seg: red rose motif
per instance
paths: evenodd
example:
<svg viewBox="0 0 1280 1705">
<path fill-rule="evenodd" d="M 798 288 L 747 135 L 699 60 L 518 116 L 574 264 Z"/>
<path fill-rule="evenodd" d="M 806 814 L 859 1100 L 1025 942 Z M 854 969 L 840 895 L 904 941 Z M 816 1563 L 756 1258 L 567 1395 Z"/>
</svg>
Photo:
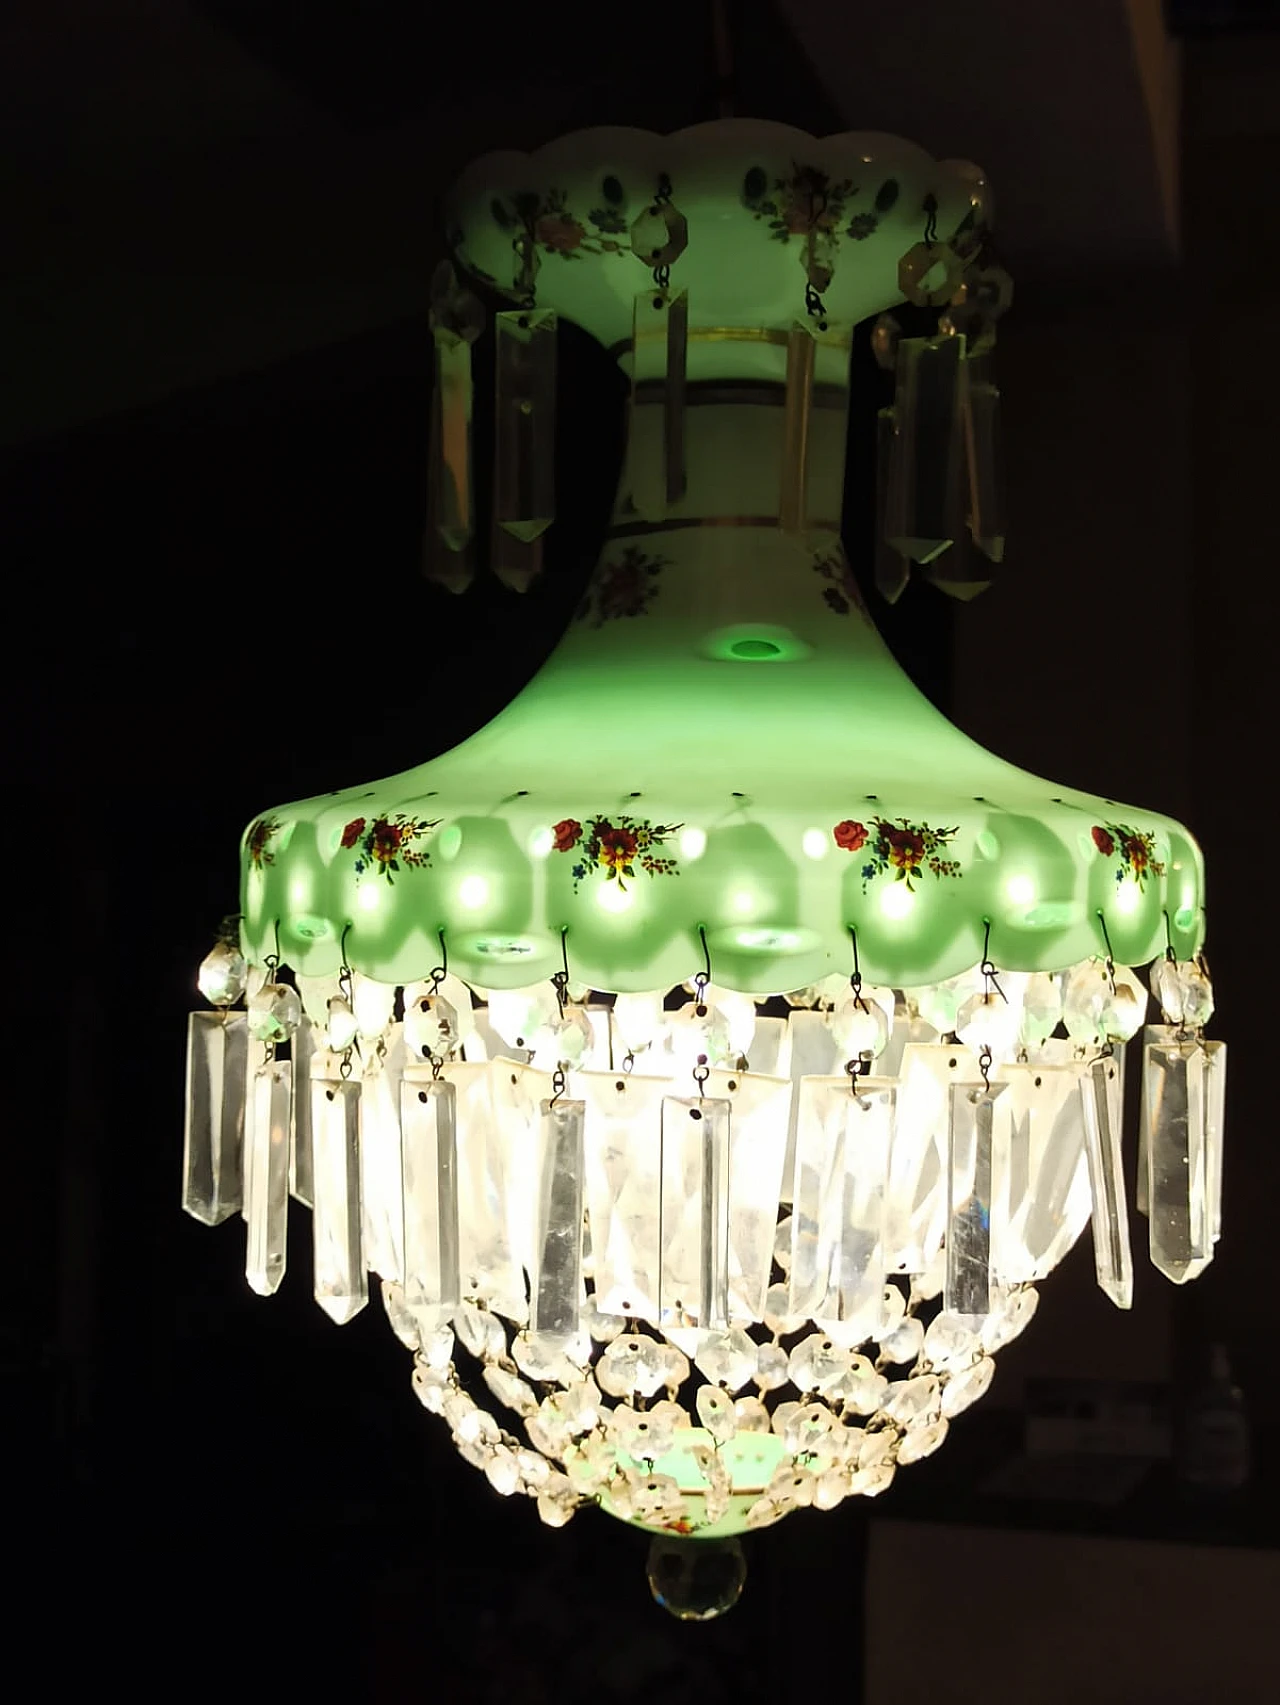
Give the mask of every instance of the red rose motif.
<svg viewBox="0 0 1280 1705">
<path fill-rule="evenodd" d="M 582 834 L 582 824 L 576 820 L 566 818 L 553 826 L 554 850 L 558 852 L 570 851 L 576 844 Z"/>
<path fill-rule="evenodd" d="M 388 864 L 393 860 L 400 849 L 403 837 L 402 830 L 381 817 L 373 822 L 370 832 L 372 858 L 383 864 Z"/>
<path fill-rule="evenodd" d="M 562 214 L 548 214 L 537 220 L 535 227 L 535 238 L 538 244 L 560 253 L 572 251 L 580 246 L 585 236 L 585 229 L 574 220 Z"/>
<path fill-rule="evenodd" d="M 1091 830 L 1092 839 L 1099 853 L 1105 857 L 1111 856 L 1115 849 L 1114 837 L 1101 825 L 1095 825 Z"/>
<path fill-rule="evenodd" d="M 850 820 L 845 820 L 835 826 L 833 833 L 836 844 L 844 850 L 854 852 L 860 850 L 867 840 L 867 829 L 862 823 Z"/>
<path fill-rule="evenodd" d="M 909 871 L 918 868 L 924 853 L 923 838 L 917 833 L 907 829 L 893 829 L 885 835 L 889 850 L 889 861 L 896 867 Z"/>
<path fill-rule="evenodd" d="M 349 849 L 355 845 L 363 832 L 366 820 L 362 817 L 358 817 L 347 824 L 343 830 L 340 844 L 342 848 Z"/>
</svg>

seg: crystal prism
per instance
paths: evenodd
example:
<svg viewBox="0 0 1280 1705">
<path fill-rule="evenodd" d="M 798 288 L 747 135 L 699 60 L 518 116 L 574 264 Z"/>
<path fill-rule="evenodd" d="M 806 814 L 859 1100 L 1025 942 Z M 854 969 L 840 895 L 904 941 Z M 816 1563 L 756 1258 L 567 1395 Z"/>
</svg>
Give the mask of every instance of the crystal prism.
<svg viewBox="0 0 1280 1705">
<path fill-rule="evenodd" d="M 292 1123 L 289 1174 L 290 1195 L 310 1208 L 314 1200 L 311 1123 L 312 1102 L 310 1093 L 299 1093 L 292 1098 Z M 305 1015 L 292 1039 L 291 1048 L 294 1082 L 303 1086 L 309 1085 L 313 1074 L 312 1067 L 317 1051 L 317 1029 Z"/>
<path fill-rule="evenodd" d="M 659 1265 L 659 1145 L 654 1136 L 660 1130 L 661 1102 L 669 1086 L 664 1079 L 609 1073 L 586 1072 L 576 1081 L 585 1105 L 587 1208 L 591 1227 L 596 1307 L 606 1315 L 657 1322 L 657 1292 Z"/>
<path fill-rule="evenodd" d="M 885 1206 L 884 1255 L 886 1272 L 899 1271 L 914 1274 L 924 1272 L 941 1246 L 947 1216 L 945 1156 L 948 1124 L 948 1092 L 958 1073 L 966 1068 L 966 1057 L 958 1045 L 908 1043 L 903 1050 L 890 1159 L 890 1174 Z"/>
<path fill-rule="evenodd" d="M 490 1065 L 480 1062 L 449 1062 L 441 1075 L 457 1089 L 458 1225 L 461 1278 L 464 1294 L 482 1297 L 508 1318 L 519 1322 L 528 1316 L 523 1265 L 513 1232 L 518 1202 L 530 1199 L 518 1155 L 509 1156 L 506 1132 L 493 1115 L 490 1090 L 490 1072 L 507 1073 L 513 1068 L 506 1061 Z"/>
<path fill-rule="evenodd" d="M 345 1324 L 364 1308 L 369 1296 L 362 1242 L 360 1127 L 360 1085 L 353 1080 L 317 1077 L 311 1082 L 314 1192 L 313 1212 L 314 1292 L 317 1303 L 337 1324 Z"/>
<path fill-rule="evenodd" d="M 960 1083 L 951 1086 L 948 1162 L 945 1311 L 967 1322 L 981 1322 L 991 1307 L 991 1225 L 992 1171 L 996 1108 L 1008 1086 L 1002 1083 L 979 1087 Z"/>
<path fill-rule="evenodd" d="M 244 1189 L 247 1230 L 246 1276 L 251 1288 L 262 1295 L 272 1294 L 279 1286 L 285 1272 L 286 1254 L 292 1079 L 291 1062 L 263 1059 L 261 1046 L 251 1056 L 245 1127 Z"/>
<path fill-rule="evenodd" d="M 245 1116 L 247 1033 L 245 1017 L 222 1012 L 194 1012 L 188 1017 L 187 1084 L 183 1171 L 183 1209 L 204 1224 L 216 1225 L 241 1208 L 243 1199 L 242 1147 Z"/>
<path fill-rule="evenodd" d="M 392 1025 L 383 1043 L 372 1053 L 360 1082 L 359 1109 L 359 1134 L 364 1252 L 368 1266 L 384 1278 L 401 1279 L 403 1271 L 403 1240 L 404 1218 L 400 1116 L 401 1085 L 407 1059 L 400 1027 Z"/>
<path fill-rule="evenodd" d="M 409 1066 L 402 1079 L 400 1131 L 402 1172 L 404 1289 L 406 1307 L 425 1327 L 438 1326 L 454 1315 L 460 1302 L 457 1179 L 457 1088 L 447 1079 L 434 1080 L 419 1067 Z"/>
<path fill-rule="evenodd" d="M 927 565 L 957 539 L 963 525 L 960 477 L 963 440 L 960 409 L 965 355 L 964 336 L 901 339 L 898 344 L 894 404 L 894 437 L 886 502 L 886 538 L 894 550 L 918 563 Z"/>
<path fill-rule="evenodd" d="M 633 320 L 631 401 L 627 451 L 628 480 L 632 506 L 643 520 L 662 520 L 685 493 L 684 419 L 688 324 L 688 293 L 664 291 L 650 285 L 636 295 Z"/>
<path fill-rule="evenodd" d="M 522 542 L 530 542 L 542 534 L 555 518 L 556 312 L 525 308 L 496 314 L 493 513 L 497 526 Z"/>
<path fill-rule="evenodd" d="M 1133 1271 L 1121 1150 L 1122 1108 L 1119 1071 L 1113 1060 L 1104 1058 L 1093 1061 L 1080 1079 L 1082 1114 L 1091 1190 L 1095 1270 L 1099 1286 L 1118 1308 L 1132 1307 Z"/>
<path fill-rule="evenodd" d="M 1206 1133 L 1210 1118 L 1206 1078 L 1207 1050 L 1193 1039 L 1146 1043 L 1144 1050 L 1144 1116 L 1146 1120 L 1150 1251 L 1153 1264 L 1176 1284 L 1197 1276 L 1213 1254 L 1213 1217 L 1206 1161 Z"/>
<path fill-rule="evenodd" d="M 532 1331 L 545 1341 L 577 1339 L 581 1325 L 584 1291 L 582 1270 L 584 1171 L 584 1104 L 581 1100 L 553 1099 L 542 1102 L 535 1142 L 533 1256 L 530 1273 Z"/>
<path fill-rule="evenodd" d="M 730 1103 L 726 1100 L 665 1097 L 662 1102 L 661 1135 L 659 1318 L 661 1324 L 719 1330 L 729 1325 Z"/>
</svg>

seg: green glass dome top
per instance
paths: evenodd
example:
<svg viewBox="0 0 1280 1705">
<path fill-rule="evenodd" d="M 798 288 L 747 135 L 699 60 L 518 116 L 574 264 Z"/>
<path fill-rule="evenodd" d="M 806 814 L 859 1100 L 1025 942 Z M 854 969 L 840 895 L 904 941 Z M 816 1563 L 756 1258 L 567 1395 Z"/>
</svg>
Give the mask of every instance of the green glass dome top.
<svg viewBox="0 0 1280 1705">
<path fill-rule="evenodd" d="M 451 208 L 459 265 L 502 285 L 511 265 L 510 207 L 537 197 L 537 303 L 571 316 L 607 344 L 624 344 L 646 276 L 624 233 L 664 171 L 690 235 L 670 281 L 690 294 L 686 496 L 663 522 L 639 521 L 629 502 L 626 470 L 605 546 L 578 614 L 544 668 L 497 718 L 453 750 L 395 778 L 264 811 L 246 830 L 242 851 L 245 948 L 258 961 L 277 949 L 303 975 L 337 970 L 344 928 L 350 965 L 385 982 L 410 983 L 438 964 L 442 931 L 452 972 L 482 988 L 527 987 L 560 969 L 562 931 L 574 980 L 611 992 L 669 989 L 701 968 L 705 933 L 717 985 L 758 994 L 793 989 L 848 968 L 851 926 L 869 979 L 898 988 L 936 982 L 978 962 L 988 919 L 992 957 L 1008 970 L 1057 970 L 1105 950 L 1140 965 L 1167 947 L 1189 960 L 1203 943 L 1203 869 L 1196 842 L 1175 820 L 1044 781 L 991 755 L 938 714 L 894 662 L 863 606 L 837 537 L 845 451 L 843 409 L 814 409 L 806 532 L 787 535 L 777 525 L 783 446 L 782 371 L 786 331 L 803 312 L 803 257 L 790 239 L 787 186 L 798 171 L 824 171 L 839 190 L 826 309 L 832 321 L 862 319 L 901 301 L 896 262 L 918 234 L 926 196 L 945 237 L 986 190 L 971 168 L 938 167 L 910 143 L 873 135 L 814 140 L 785 127 L 731 121 L 662 138 L 624 129 L 581 133 L 532 156 L 490 155 L 465 174 Z M 819 350 L 818 380 L 838 378 L 831 350 Z M 698 336 L 717 327 L 753 336 Z"/>
</svg>

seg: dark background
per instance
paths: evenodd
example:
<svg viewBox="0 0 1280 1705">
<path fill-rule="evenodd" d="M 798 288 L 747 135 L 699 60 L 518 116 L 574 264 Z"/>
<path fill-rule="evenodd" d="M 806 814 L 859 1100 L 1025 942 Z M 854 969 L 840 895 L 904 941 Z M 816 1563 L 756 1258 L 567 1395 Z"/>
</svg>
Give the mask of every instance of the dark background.
<svg viewBox="0 0 1280 1705">
<path fill-rule="evenodd" d="M 867 1508 L 794 1518 L 750 1546 L 749 1599 L 721 1625 L 677 1628 L 647 1602 L 642 1537 L 590 1513 L 550 1535 L 523 1501 L 498 1501 L 419 1408 L 378 1302 L 340 1332 L 309 1301 L 309 1224 L 295 1216 L 285 1288 L 269 1306 L 246 1291 L 236 1222 L 209 1233 L 177 1211 L 184 1021 L 195 967 L 235 896 L 237 835 L 262 806 L 415 764 L 483 724 L 541 664 L 575 603 L 605 524 L 622 444 L 624 387 L 608 361 L 572 328 L 563 329 L 558 514 L 545 586 L 521 600 L 486 579 L 455 601 L 420 579 L 429 352 L 424 308 L 441 183 L 473 153 L 604 121 L 667 129 L 715 115 L 717 73 L 701 8 L 609 14 L 555 8 L 488 24 L 429 5 L 157 0 L 118 9 L 108 52 L 98 7 L 19 5 L 6 29 L 10 176 L 20 192 L 6 297 L 3 499 L 8 596 L 11 1075 L 33 1094 L 9 1123 L 5 1368 L 13 1496 L 37 1630 L 58 1603 L 57 1673 L 126 1680 L 138 1695 L 311 1688 L 317 1697 L 382 1700 L 451 1685 L 459 1698 L 753 1697 L 795 1686 L 810 1594 L 834 1607 L 842 1692 L 856 1697 Z M 1244 903 L 1276 841 L 1265 573 L 1274 558 L 1277 78 L 1273 7 L 1177 4 L 1168 13 L 1184 44 L 1183 257 L 1162 250 L 1154 171 L 1108 107 L 1114 41 L 1045 40 L 1045 60 L 1079 57 L 1048 92 L 993 50 L 977 7 L 966 57 L 941 66 L 920 29 L 867 8 L 779 8 L 752 0 L 734 12 L 736 109 L 815 130 L 883 126 L 989 165 L 1019 297 L 1008 335 L 1015 524 L 1010 554 L 1022 587 L 960 612 L 923 586 L 877 618 L 914 678 L 971 732 L 1031 768 L 1045 746 L 1087 787 L 1130 747 L 1135 796 L 1187 815 L 1209 858 L 1213 961 L 1232 1047 L 1231 1162 L 1241 1170 L 1221 1256 L 1193 1296 L 1141 1284 L 1133 1320 L 1102 1320 L 1084 1246 L 1045 1289 L 1042 1324 L 1003 1357 L 989 1422 L 974 1416 L 877 1511 L 1090 1528 L 1094 1514 L 974 1505 L 972 1478 L 1014 1447 L 1022 1378 L 1064 1366 L 1195 1379 L 1209 1341 L 1227 1341 L 1253 1409 L 1260 1484 L 1230 1510 L 1186 1514 L 1164 1484 L 1111 1520 L 1116 1531 L 1275 1544 L 1269 1446 L 1279 1416 L 1265 1253 L 1276 1174 L 1261 1015 L 1270 947 Z M 1036 156 L 1037 126 L 1097 102 L 1115 191 L 1047 217 L 1035 184 L 1072 180 L 1071 149 Z M 848 544 L 864 563 L 875 372 L 863 350 L 850 450 Z M 217 114 L 243 100 L 243 134 L 206 136 L 166 83 L 181 53 L 185 77 L 205 65 Z M 1128 483 L 1053 452 L 1071 410 L 1136 461 Z M 1187 430 L 1176 446 L 1136 450 L 1147 365 L 1158 368 Z M 1049 703 L 1008 706 L 1000 646 L 1042 648 Z M 250 149 L 276 126 L 296 194 L 250 196 Z M 1107 568 L 1049 562 L 1068 493 Z M 865 76 L 856 112 L 810 56 L 815 34 Z M 335 208 L 313 253 L 285 241 L 304 193 Z M 1087 659 L 1043 634 L 1076 618 L 1115 633 Z M 310 117 L 265 120 L 260 75 Z M 1246 70 L 1258 135 L 1225 125 Z M 1054 387 L 1076 361 L 1095 377 L 1073 403 Z M 355 192 L 386 143 L 385 199 Z M 414 233 L 394 256 L 377 248 L 377 229 Z M 226 55 L 251 69 L 218 95 Z"/>
</svg>

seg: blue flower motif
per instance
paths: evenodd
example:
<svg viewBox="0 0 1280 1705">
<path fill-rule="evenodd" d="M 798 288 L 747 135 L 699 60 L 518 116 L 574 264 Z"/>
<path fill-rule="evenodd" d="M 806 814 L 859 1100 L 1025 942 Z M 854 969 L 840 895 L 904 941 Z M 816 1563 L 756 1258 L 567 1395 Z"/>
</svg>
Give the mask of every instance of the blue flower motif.
<svg viewBox="0 0 1280 1705">
<path fill-rule="evenodd" d="M 366 868 L 366 862 L 364 858 L 358 858 L 354 863 L 353 869 L 357 875 L 362 874 Z"/>
<path fill-rule="evenodd" d="M 575 881 L 580 881 L 586 876 L 586 865 L 579 863 L 572 867 L 572 874 Z"/>
<path fill-rule="evenodd" d="M 1126 873 L 1125 869 L 1122 865 L 1115 873 L 1115 879 L 1118 884 L 1123 881 Z"/>
<path fill-rule="evenodd" d="M 873 863 L 868 863 L 862 867 L 862 876 L 864 880 L 868 880 L 875 876 L 877 867 Z"/>
</svg>

